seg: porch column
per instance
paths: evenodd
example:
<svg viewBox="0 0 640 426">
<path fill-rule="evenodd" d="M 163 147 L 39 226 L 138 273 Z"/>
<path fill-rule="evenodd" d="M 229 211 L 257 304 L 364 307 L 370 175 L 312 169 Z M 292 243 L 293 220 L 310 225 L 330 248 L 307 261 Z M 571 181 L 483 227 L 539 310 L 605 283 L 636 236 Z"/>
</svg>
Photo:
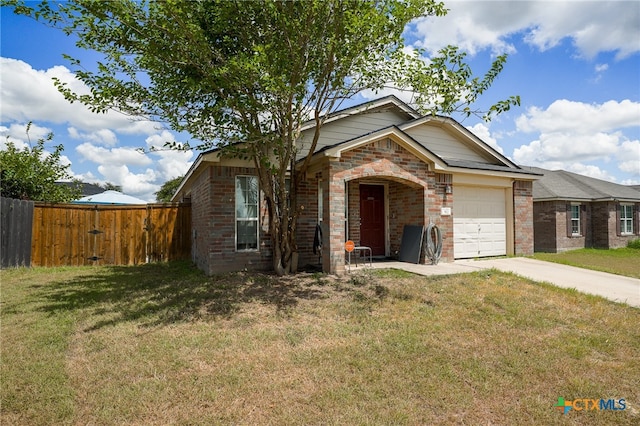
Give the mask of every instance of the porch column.
<svg viewBox="0 0 640 426">
<path fill-rule="evenodd" d="M 344 249 L 345 237 L 345 184 L 343 179 L 338 178 L 331 176 L 328 183 L 328 190 L 324 192 L 325 227 L 326 233 L 324 245 L 326 248 L 325 255 L 323 255 L 323 271 L 335 274 L 342 274 L 345 270 L 345 253 Z"/>
<path fill-rule="evenodd" d="M 515 244 L 514 251 L 516 256 L 523 256 L 532 255 L 534 250 L 533 206 L 532 188 L 533 186 L 533 181 L 515 181 L 513 184 L 514 212 Z"/>
</svg>

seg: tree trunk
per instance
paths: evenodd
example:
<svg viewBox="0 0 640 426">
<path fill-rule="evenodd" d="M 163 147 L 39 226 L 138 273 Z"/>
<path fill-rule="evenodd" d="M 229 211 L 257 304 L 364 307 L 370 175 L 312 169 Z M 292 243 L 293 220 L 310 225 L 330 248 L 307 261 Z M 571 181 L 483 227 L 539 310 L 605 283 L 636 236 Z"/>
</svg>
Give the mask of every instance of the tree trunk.
<svg viewBox="0 0 640 426">
<path fill-rule="evenodd" d="M 274 207 L 269 209 L 270 219 L 269 217 L 270 228 L 273 250 L 273 259 L 272 259 L 274 271 L 278 276 L 282 276 L 291 272 L 291 245 L 289 239 L 291 238 L 291 234 L 288 230 L 289 226 L 289 221 L 285 214 L 281 215 L 285 217 L 277 217 L 277 210 L 274 202 L 268 204 Z"/>
</svg>

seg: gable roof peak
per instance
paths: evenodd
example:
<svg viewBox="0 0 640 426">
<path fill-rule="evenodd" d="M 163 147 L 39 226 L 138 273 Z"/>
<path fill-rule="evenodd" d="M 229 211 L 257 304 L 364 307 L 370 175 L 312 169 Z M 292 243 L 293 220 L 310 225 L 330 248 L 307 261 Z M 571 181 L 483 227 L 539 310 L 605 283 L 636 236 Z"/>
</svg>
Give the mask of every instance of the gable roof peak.
<svg viewBox="0 0 640 426">
<path fill-rule="evenodd" d="M 394 108 L 407 116 L 407 120 L 413 120 L 422 116 L 418 111 L 404 102 L 394 95 L 387 95 L 387 96 L 362 103 L 327 113 L 322 114 L 325 118 L 324 124 L 339 120 L 343 118 L 374 111 L 378 111 L 390 108 Z M 302 124 L 301 128 L 304 130 L 315 126 L 315 120 L 311 119 Z"/>
</svg>

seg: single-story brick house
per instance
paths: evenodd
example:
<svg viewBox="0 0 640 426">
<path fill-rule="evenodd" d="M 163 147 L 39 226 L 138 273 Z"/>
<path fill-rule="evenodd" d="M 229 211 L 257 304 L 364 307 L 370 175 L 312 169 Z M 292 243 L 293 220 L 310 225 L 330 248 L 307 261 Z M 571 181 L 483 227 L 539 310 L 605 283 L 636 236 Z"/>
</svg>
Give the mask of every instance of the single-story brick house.
<svg viewBox="0 0 640 426">
<path fill-rule="evenodd" d="M 546 252 L 559 252 L 581 248 L 612 248 L 625 247 L 630 240 L 640 238 L 640 192 L 634 188 L 561 170 L 554 171 L 533 167 L 527 169 L 544 176 L 533 183 L 533 206 L 535 251 Z"/>
<path fill-rule="evenodd" d="M 485 256 L 508 255 L 527 255 L 533 253 L 532 182 L 539 176 L 518 166 L 485 143 L 455 120 L 441 116 L 423 116 L 395 97 L 391 96 L 332 113 L 325 121 L 315 153 L 297 199 L 304 208 L 298 223 L 299 265 L 320 264 L 325 272 L 339 273 L 345 270 L 345 241 L 352 240 L 357 244 L 371 247 L 375 256 L 393 257 L 399 252 L 404 225 L 424 226 L 434 222 L 444 235 L 441 261 Z M 217 149 L 200 154 L 184 178 L 173 199 L 177 201 L 190 200 L 192 207 L 192 256 L 195 263 L 208 274 L 243 269 L 270 269 L 272 265 L 266 213 L 260 204 L 258 181 L 251 162 L 222 157 Z M 306 155 L 304 146 L 311 137 L 314 125 L 311 121 L 303 126 L 300 158 Z M 322 230 L 322 257 L 314 254 L 313 243 L 318 223 Z M 237 211 L 252 211 L 249 217 L 243 213 L 237 218 Z"/>
</svg>

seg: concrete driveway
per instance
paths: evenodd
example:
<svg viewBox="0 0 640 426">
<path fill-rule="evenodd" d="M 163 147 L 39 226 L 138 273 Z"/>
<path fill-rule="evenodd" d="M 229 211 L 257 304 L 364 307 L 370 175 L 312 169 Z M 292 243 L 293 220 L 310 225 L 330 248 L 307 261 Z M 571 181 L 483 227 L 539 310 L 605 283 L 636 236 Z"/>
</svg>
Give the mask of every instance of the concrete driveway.
<svg viewBox="0 0 640 426">
<path fill-rule="evenodd" d="M 480 260 L 459 260 L 452 263 L 440 263 L 436 265 L 419 265 L 401 262 L 389 262 L 373 263 L 374 268 L 391 268 L 400 269 L 422 275 L 443 275 L 470 272 L 494 268 L 502 271 L 509 272 L 537 281 L 550 283 L 563 288 L 573 288 L 581 292 L 597 295 L 619 303 L 626 303 L 631 306 L 640 307 L 640 279 L 632 278 L 527 258 L 519 257 L 515 258 L 507 258 Z M 362 263 L 358 266 L 362 269 Z"/>
</svg>

